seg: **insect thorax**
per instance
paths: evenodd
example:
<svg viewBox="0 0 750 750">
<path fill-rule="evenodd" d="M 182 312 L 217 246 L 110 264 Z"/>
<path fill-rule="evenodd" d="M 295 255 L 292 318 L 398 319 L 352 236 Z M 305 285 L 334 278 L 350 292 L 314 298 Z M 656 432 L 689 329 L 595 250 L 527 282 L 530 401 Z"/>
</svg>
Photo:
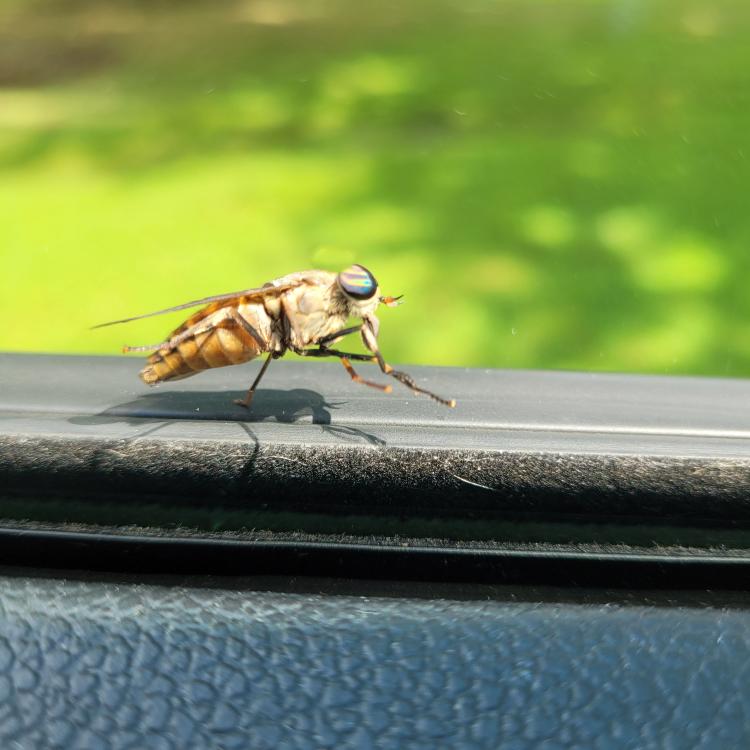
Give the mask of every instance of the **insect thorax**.
<svg viewBox="0 0 750 750">
<path fill-rule="evenodd" d="M 284 295 L 284 308 L 288 325 L 289 345 L 295 348 L 303 348 L 314 344 L 320 339 L 344 328 L 349 316 L 348 306 L 339 291 L 332 285 L 315 284 L 295 289 Z"/>
</svg>

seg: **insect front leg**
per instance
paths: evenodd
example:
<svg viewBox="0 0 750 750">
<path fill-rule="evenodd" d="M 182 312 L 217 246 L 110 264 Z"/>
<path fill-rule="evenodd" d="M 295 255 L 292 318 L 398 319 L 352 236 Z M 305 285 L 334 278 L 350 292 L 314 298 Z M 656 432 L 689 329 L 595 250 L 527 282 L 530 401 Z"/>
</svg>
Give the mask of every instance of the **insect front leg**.
<svg viewBox="0 0 750 750">
<path fill-rule="evenodd" d="M 346 328 L 323 337 L 315 342 L 320 348 L 327 348 L 327 344 L 350 334 L 360 332 L 364 324 L 363 323 L 358 325 Z"/>
<path fill-rule="evenodd" d="M 362 330 L 362 339 L 365 344 L 373 353 L 373 360 L 377 362 L 382 372 L 394 378 L 410 389 L 416 394 L 422 394 L 427 396 L 438 402 L 451 408 L 455 407 L 456 403 L 455 399 L 445 399 L 432 392 L 418 386 L 411 376 L 404 372 L 396 370 L 385 361 L 379 349 L 376 336 L 377 324 L 366 318 Z"/>
</svg>

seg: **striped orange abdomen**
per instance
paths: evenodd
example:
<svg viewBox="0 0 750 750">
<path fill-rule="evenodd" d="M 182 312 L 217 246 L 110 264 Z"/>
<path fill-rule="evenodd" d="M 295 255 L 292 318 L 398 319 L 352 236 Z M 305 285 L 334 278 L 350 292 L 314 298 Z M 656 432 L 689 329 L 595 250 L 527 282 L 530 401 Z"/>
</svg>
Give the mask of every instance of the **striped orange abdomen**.
<svg viewBox="0 0 750 750">
<path fill-rule="evenodd" d="M 270 323 L 261 306 L 243 304 L 240 308 L 225 308 L 213 311 L 203 318 L 199 312 L 174 332 L 170 338 L 148 359 L 148 363 L 139 374 L 146 384 L 152 385 L 160 382 L 185 378 L 203 370 L 247 362 L 269 349 Z"/>
</svg>

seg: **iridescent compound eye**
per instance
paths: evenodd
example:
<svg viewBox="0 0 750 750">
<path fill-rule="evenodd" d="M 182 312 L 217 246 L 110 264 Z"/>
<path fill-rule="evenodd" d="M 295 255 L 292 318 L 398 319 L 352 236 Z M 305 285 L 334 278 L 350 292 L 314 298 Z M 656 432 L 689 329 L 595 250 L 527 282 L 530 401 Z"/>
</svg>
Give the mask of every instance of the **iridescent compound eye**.
<svg viewBox="0 0 750 750">
<path fill-rule="evenodd" d="M 339 274 L 338 279 L 339 284 L 344 292 L 349 296 L 355 299 L 363 300 L 371 298 L 376 292 L 378 287 L 377 282 L 373 276 L 367 269 L 360 265 L 354 265 Z"/>
</svg>

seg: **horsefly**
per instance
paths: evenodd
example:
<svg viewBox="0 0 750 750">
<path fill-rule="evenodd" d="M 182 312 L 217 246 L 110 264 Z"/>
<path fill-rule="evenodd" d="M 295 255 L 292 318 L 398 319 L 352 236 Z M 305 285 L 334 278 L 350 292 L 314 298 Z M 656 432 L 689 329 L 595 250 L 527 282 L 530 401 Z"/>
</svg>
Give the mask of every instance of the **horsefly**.
<svg viewBox="0 0 750 750">
<path fill-rule="evenodd" d="M 298 272 L 276 279 L 260 287 L 196 300 L 158 311 L 98 325 L 94 329 L 203 305 L 202 309 L 191 316 L 161 343 L 149 346 L 123 347 L 124 352 L 143 351 L 153 352 L 139 375 L 147 385 L 185 378 L 207 369 L 244 363 L 262 354 L 268 355 L 244 399 L 234 401 L 238 405 L 249 407 L 259 383 L 272 360 L 282 357 L 288 350 L 306 357 L 337 357 L 354 381 L 389 394 L 393 388 L 362 378 L 353 368 L 351 361 L 377 363 L 384 374 L 394 378 L 417 394 L 423 394 L 446 406 L 455 407 L 455 400 L 443 398 L 420 387 L 408 374 L 396 370 L 384 360 L 378 346 L 379 321 L 374 312 L 380 304 L 395 308 L 401 298 L 379 296 L 378 284 L 373 275 L 362 265 L 354 265 L 338 274 L 320 270 Z M 344 337 L 358 332 L 370 354 L 347 353 L 331 347 Z M 361 323 L 347 327 L 348 318 L 360 318 Z"/>
</svg>

